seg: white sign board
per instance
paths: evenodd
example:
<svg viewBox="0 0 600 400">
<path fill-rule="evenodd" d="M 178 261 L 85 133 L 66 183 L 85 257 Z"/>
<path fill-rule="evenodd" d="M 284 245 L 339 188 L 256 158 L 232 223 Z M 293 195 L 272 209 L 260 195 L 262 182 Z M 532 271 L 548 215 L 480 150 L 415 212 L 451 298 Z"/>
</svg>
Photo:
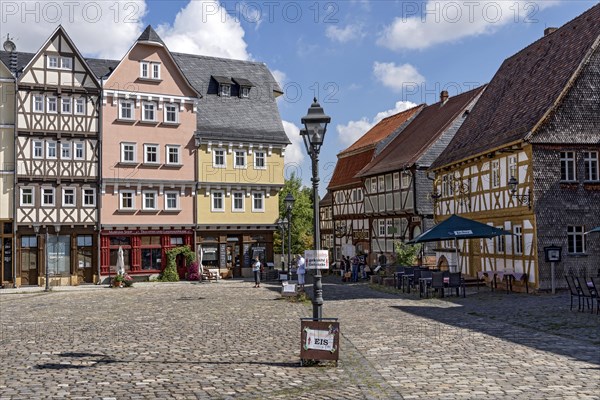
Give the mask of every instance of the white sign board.
<svg viewBox="0 0 600 400">
<path fill-rule="evenodd" d="M 316 330 L 305 328 L 306 332 L 306 338 L 305 349 L 310 350 L 317 350 L 332 351 L 334 346 L 334 334 L 326 330 Z"/>
<path fill-rule="evenodd" d="M 306 270 L 323 269 L 329 269 L 329 254 L 328 250 L 306 250 L 304 256 L 306 264 Z"/>
<path fill-rule="evenodd" d="M 283 282 L 282 287 L 282 295 L 285 296 L 295 296 L 296 294 L 296 284 L 291 284 L 287 282 Z"/>
<path fill-rule="evenodd" d="M 342 247 L 342 255 L 344 256 L 351 257 L 355 256 L 355 246 L 351 244 L 344 244 Z"/>
</svg>

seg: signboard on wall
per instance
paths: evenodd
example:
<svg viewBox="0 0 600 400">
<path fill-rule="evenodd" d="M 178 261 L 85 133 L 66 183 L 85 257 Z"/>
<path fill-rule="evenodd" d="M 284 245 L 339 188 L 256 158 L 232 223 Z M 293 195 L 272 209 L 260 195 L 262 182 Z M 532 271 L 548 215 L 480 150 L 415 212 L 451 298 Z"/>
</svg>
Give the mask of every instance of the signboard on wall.
<svg viewBox="0 0 600 400">
<path fill-rule="evenodd" d="M 226 244 L 220 244 L 219 249 L 219 262 L 220 268 L 226 269 Z"/>
<path fill-rule="evenodd" d="M 243 246 L 243 250 L 244 266 L 246 267 L 250 267 L 251 262 L 250 257 L 251 257 L 250 252 L 250 246 L 252 246 L 248 243 L 245 243 Z"/>
</svg>

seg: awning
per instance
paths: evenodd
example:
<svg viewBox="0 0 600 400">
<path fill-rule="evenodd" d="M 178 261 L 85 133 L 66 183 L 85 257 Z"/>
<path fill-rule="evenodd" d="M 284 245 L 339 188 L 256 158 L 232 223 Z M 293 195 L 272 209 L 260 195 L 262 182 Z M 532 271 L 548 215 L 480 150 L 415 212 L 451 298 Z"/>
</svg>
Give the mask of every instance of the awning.
<svg viewBox="0 0 600 400">
<path fill-rule="evenodd" d="M 414 244 L 418 243 L 459 239 L 466 239 L 489 238 L 504 235 L 511 235 L 510 232 L 472 220 L 454 215 L 408 242 L 408 244 Z"/>
</svg>

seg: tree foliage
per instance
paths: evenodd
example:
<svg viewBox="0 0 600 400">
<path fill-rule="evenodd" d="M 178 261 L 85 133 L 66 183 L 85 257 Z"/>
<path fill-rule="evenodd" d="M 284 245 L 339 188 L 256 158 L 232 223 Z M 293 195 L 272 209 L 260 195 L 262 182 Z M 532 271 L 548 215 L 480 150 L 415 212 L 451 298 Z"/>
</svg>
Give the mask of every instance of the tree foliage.
<svg viewBox="0 0 600 400">
<path fill-rule="evenodd" d="M 396 257 L 396 263 L 401 266 L 413 266 L 421 249 L 421 245 L 408 245 L 400 241 L 395 241 L 394 245 Z"/>
<path fill-rule="evenodd" d="M 186 263 L 189 264 L 195 260 L 196 256 L 194 252 L 187 246 L 181 246 L 170 249 L 166 252 L 167 262 L 167 266 L 160 275 L 159 280 L 165 282 L 175 282 L 179 281 L 179 277 L 176 264 L 176 259 L 179 254 L 183 254 L 186 260 Z"/>
</svg>

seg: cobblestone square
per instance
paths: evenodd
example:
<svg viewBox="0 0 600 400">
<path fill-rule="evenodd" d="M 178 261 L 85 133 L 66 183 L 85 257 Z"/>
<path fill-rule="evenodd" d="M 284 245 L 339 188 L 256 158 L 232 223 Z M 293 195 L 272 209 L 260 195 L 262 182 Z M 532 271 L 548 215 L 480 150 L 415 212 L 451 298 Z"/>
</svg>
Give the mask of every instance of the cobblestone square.
<svg viewBox="0 0 600 400">
<path fill-rule="evenodd" d="M 94 289 L 45 293 L 6 294 L 0 296 L 0 399 L 44 399 L 55 398 L 82 399 L 361 399 L 512 398 L 535 399 L 562 398 L 585 399 L 600 398 L 600 318 L 595 314 L 570 311 L 568 295 L 530 295 L 489 291 L 471 292 L 466 298 L 420 299 L 415 295 L 384 293 L 363 284 L 340 284 L 335 277 L 326 277 L 324 288 L 324 316 L 339 317 L 342 335 L 339 366 L 299 367 L 300 318 L 311 316 L 311 304 L 283 301 L 275 284 L 253 289 L 253 283 L 240 281 L 197 284 L 139 284 L 130 289 Z"/>
</svg>

